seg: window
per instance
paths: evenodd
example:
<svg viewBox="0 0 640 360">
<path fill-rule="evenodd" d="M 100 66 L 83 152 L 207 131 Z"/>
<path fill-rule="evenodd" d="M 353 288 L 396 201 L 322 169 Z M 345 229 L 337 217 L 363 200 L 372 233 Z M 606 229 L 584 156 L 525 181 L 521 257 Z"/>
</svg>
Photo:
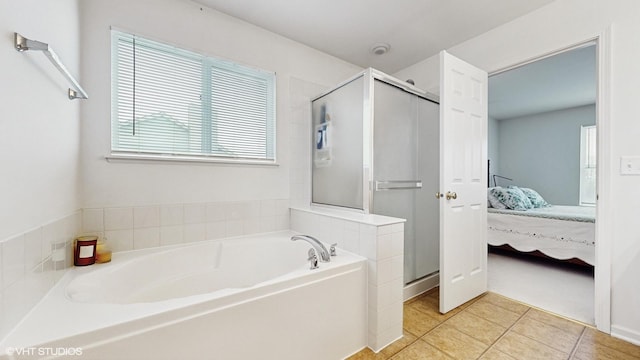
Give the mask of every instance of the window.
<svg viewBox="0 0 640 360">
<path fill-rule="evenodd" d="M 112 30 L 112 139 L 111 146 L 113 155 L 147 155 L 164 158 L 256 160 L 270 162 L 275 162 L 275 74 L 226 61 L 209 57 L 137 36 Z"/>
<path fill-rule="evenodd" d="M 594 206 L 596 203 L 596 134 L 596 126 L 582 126 L 581 131 L 580 169 L 580 205 L 587 206 Z"/>
</svg>

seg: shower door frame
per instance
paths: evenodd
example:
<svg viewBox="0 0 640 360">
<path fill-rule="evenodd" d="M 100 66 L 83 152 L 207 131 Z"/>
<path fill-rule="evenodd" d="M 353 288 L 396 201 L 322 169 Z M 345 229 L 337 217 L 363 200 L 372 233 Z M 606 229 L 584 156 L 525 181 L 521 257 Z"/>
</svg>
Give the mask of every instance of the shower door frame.
<svg viewBox="0 0 640 360">
<path fill-rule="evenodd" d="M 365 193 L 363 197 L 367 209 L 366 213 L 369 213 L 373 205 L 375 191 L 373 182 L 374 166 L 374 156 L 375 149 L 373 145 L 374 141 L 374 123 L 375 119 L 374 108 L 375 96 L 374 85 L 376 80 L 398 88 L 409 93 L 417 96 L 426 100 L 440 105 L 439 97 L 435 95 L 422 90 L 406 82 L 372 68 L 369 68 L 364 71 L 365 80 L 364 87 L 365 96 L 364 107 L 364 121 L 363 128 L 366 129 L 368 125 L 369 132 L 364 131 L 363 148 L 364 154 L 363 158 L 366 165 L 367 161 L 369 166 L 364 168 L 363 178 L 365 182 Z M 369 150 L 369 158 L 365 159 Z"/>
<path fill-rule="evenodd" d="M 372 181 L 374 154 L 373 142 L 374 136 L 374 115 L 373 106 L 375 99 L 374 86 L 375 80 L 377 80 L 395 87 L 429 101 L 440 105 L 439 96 L 424 91 L 408 83 L 373 68 L 368 68 L 338 84 L 329 90 L 311 98 L 310 107 L 317 100 L 354 81 L 362 77 L 364 80 L 363 103 L 363 146 L 362 151 L 363 155 L 362 182 L 362 198 L 363 200 L 362 209 L 359 209 L 313 202 L 313 162 L 311 162 L 310 167 L 311 180 L 310 185 L 310 192 L 311 196 L 310 203 L 312 207 L 330 208 L 367 214 L 370 214 L 373 201 L 374 189 Z"/>
<path fill-rule="evenodd" d="M 344 211 L 367 214 L 372 214 L 374 200 L 375 186 L 374 181 L 379 179 L 373 179 L 375 150 L 374 146 L 375 104 L 375 82 L 378 81 L 440 106 L 439 96 L 424 91 L 406 82 L 372 68 L 368 68 L 340 83 L 328 90 L 310 99 L 311 112 L 313 113 L 313 103 L 318 100 L 358 80 L 363 77 L 362 140 L 362 201 L 361 208 L 350 207 L 314 202 L 313 192 L 314 176 L 314 164 L 312 159 L 309 165 L 309 170 L 311 175 L 310 188 L 310 206 L 318 208 L 337 209 Z M 439 269 L 434 272 L 422 275 L 406 283 L 403 276 L 403 285 L 413 284 L 419 289 L 437 284 Z M 315 124 L 312 119 L 312 126 L 311 137 L 315 135 L 313 129 Z M 431 190 L 435 193 L 438 189 L 425 189 Z"/>
</svg>

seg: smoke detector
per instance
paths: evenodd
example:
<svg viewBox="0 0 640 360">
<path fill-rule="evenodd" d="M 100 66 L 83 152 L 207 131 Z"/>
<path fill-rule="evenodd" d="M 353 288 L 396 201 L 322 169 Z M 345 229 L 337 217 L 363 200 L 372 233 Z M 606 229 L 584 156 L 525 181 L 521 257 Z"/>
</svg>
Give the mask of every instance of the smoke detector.
<svg viewBox="0 0 640 360">
<path fill-rule="evenodd" d="M 386 53 L 390 50 L 390 45 L 385 43 L 375 43 L 370 49 L 371 53 L 375 54 L 376 55 L 382 55 Z"/>
</svg>

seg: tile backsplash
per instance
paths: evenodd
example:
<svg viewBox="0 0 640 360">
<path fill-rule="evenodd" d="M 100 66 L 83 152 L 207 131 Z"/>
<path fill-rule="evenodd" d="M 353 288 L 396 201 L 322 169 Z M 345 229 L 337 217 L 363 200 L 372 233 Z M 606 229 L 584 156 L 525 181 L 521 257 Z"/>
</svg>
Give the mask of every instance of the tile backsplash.
<svg viewBox="0 0 640 360">
<path fill-rule="evenodd" d="M 74 238 L 81 230 L 81 211 L 72 214 L 17 235 L 0 241 L 0 320 L 0 339 L 4 337 L 20 320 L 55 284 L 61 277 L 65 269 L 72 266 L 72 242 Z"/>
<path fill-rule="evenodd" d="M 289 199 L 268 199 L 251 201 L 168 204 L 136 207 L 88 208 L 82 210 L 82 234 L 102 236 L 114 252 L 154 247 L 244 235 L 289 229 Z"/>
</svg>

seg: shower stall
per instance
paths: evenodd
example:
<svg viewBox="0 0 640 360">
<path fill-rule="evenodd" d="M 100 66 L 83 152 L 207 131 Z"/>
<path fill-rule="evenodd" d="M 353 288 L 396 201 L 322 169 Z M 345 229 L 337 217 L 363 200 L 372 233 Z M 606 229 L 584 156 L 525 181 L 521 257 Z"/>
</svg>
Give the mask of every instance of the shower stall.
<svg viewBox="0 0 640 360">
<path fill-rule="evenodd" d="M 406 284 L 439 271 L 439 204 L 434 195 L 439 190 L 439 106 L 437 97 L 374 69 L 368 69 L 312 100 L 312 133 L 313 138 L 312 163 L 312 204 L 318 205 L 336 206 L 362 212 L 396 217 L 406 219 L 404 234 L 404 280 Z"/>
</svg>

